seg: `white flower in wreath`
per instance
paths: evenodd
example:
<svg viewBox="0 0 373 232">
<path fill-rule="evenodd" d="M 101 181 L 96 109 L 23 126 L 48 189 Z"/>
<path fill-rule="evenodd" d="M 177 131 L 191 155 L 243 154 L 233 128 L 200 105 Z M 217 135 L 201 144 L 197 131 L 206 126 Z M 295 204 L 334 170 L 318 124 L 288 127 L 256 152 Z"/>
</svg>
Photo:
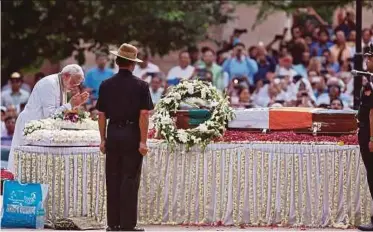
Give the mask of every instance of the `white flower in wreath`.
<svg viewBox="0 0 373 232">
<path fill-rule="evenodd" d="M 197 138 L 197 137 L 193 135 L 192 134 L 191 139 L 193 142 L 193 143 L 197 144 L 201 142 L 201 138 Z"/>
<path fill-rule="evenodd" d="M 171 118 L 170 117 L 162 116 L 161 121 L 163 125 L 172 124 L 173 122 Z"/>
<path fill-rule="evenodd" d="M 212 107 L 216 107 L 219 103 L 215 101 L 214 100 L 211 104 Z"/>
<path fill-rule="evenodd" d="M 207 132 L 208 130 L 207 126 L 205 124 L 201 124 L 196 128 L 200 131 L 203 132 Z"/>
<path fill-rule="evenodd" d="M 165 98 L 164 101 L 166 104 L 170 104 L 172 100 L 171 98 Z"/>
<path fill-rule="evenodd" d="M 194 87 L 193 83 L 188 83 L 187 86 L 187 90 L 188 94 L 192 95 L 193 93 L 194 95 Z"/>
<path fill-rule="evenodd" d="M 201 98 L 204 99 L 206 98 L 206 90 L 204 87 L 201 91 Z"/>
<path fill-rule="evenodd" d="M 175 94 L 174 92 L 174 96 L 176 100 L 181 100 L 181 94 L 176 92 Z"/>
<path fill-rule="evenodd" d="M 188 135 L 185 130 L 180 130 L 177 132 L 177 136 L 182 143 L 187 143 L 188 141 Z"/>
</svg>

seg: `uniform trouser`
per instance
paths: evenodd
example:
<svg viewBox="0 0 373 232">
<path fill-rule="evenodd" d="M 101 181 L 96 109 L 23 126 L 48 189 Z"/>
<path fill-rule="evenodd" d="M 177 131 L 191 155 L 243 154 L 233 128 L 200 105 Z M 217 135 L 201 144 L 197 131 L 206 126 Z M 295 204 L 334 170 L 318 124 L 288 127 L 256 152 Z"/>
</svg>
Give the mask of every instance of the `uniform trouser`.
<svg viewBox="0 0 373 232">
<path fill-rule="evenodd" d="M 137 217 L 138 194 L 142 164 L 142 156 L 138 150 L 139 143 L 137 137 L 132 128 L 119 129 L 109 125 L 108 132 L 108 136 L 106 144 L 106 173 L 107 195 L 107 221 L 109 227 L 119 226 L 125 229 L 130 229 L 136 227 Z"/>
<path fill-rule="evenodd" d="M 370 131 L 369 127 L 362 127 L 364 128 L 359 128 L 358 137 L 361 155 L 364 164 L 366 169 L 367 176 L 367 180 L 372 199 L 373 197 L 373 152 L 369 151 Z M 372 219 L 373 222 L 373 216 L 371 219 Z"/>
</svg>

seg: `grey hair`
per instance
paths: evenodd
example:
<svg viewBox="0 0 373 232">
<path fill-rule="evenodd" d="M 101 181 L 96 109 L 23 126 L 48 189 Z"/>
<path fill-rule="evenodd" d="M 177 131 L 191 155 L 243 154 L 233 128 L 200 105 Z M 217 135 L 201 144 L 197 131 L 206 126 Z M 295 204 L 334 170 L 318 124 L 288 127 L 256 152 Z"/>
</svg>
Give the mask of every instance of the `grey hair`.
<svg viewBox="0 0 373 232">
<path fill-rule="evenodd" d="M 70 64 L 68 65 L 67 65 L 62 69 L 61 74 L 78 75 L 82 76 L 84 82 L 84 74 L 83 70 L 79 65 L 75 64 Z"/>
</svg>

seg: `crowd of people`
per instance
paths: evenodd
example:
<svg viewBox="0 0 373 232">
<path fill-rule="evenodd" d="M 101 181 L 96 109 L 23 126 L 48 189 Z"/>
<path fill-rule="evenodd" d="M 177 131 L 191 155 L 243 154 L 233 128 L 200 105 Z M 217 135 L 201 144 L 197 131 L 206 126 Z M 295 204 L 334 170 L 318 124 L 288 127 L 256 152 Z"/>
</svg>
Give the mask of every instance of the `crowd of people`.
<svg viewBox="0 0 373 232">
<path fill-rule="evenodd" d="M 302 21 L 294 20 L 294 24 L 291 30 L 291 37 L 288 41 L 284 39 L 288 29 L 284 29 L 283 34 L 275 36 L 273 40 L 266 46 L 262 42 L 248 47 L 240 41 L 240 36 L 248 30 L 235 29 L 229 41 L 223 43 L 222 47 L 216 51 L 209 47 L 191 47 L 179 53 L 177 64 L 169 70 L 162 70 L 155 64 L 151 62 L 151 57 L 145 52 L 140 52 L 139 57 L 145 62 L 137 64 L 133 73 L 136 76 L 149 83 L 151 96 L 154 104 L 158 102 L 166 92 L 168 87 L 178 84 L 182 79 L 200 79 L 211 82 L 217 89 L 229 95 L 232 107 L 239 108 L 292 106 L 299 107 L 320 107 L 338 110 L 353 107 L 353 78 L 350 72 L 353 67 L 356 33 L 353 12 L 348 12 L 344 17 L 340 17 L 339 25 L 332 29 L 312 8 L 308 8 L 306 13 L 307 19 Z M 2 145 L 9 145 L 18 113 L 23 110 L 33 88 L 22 81 L 22 75 L 18 72 L 14 72 L 9 79 L 9 84 L 2 87 L 1 95 Z M 85 82 L 77 91 L 86 91 L 90 92 L 90 98 L 84 108 L 92 113 L 92 117 L 97 117 L 97 111 L 95 107 L 98 96 L 98 90 L 101 83 L 112 76 L 117 70 L 108 67 L 109 58 L 107 54 L 101 53 L 96 55 L 96 67 L 85 70 Z M 371 28 L 364 28 L 362 32 L 362 47 L 365 51 L 373 41 L 373 24 Z M 35 76 L 35 83 L 46 75 L 38 72 Z"/>
</svg>

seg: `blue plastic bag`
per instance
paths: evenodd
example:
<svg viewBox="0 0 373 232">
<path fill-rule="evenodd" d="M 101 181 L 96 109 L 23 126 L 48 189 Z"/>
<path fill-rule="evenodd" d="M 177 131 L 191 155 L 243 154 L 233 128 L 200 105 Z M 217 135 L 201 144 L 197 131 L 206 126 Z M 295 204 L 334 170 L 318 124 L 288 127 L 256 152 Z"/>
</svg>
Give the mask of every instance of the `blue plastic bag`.
<svg viewBox="0 0 373 232">
<path fill-rule="evenodd" d="M 17 181 L 5 181 L 3 188 L 3 205 L 2 212 L 1 227 L 10 228 L 37 228 L 37 220 L 40 225 L 40 212 L 44 212 L 44 202 L 47 196 L 48 190 L 48 186 L 46 185 L 36 183 L 24 184 L 20 183 Z"/>
</svg>

